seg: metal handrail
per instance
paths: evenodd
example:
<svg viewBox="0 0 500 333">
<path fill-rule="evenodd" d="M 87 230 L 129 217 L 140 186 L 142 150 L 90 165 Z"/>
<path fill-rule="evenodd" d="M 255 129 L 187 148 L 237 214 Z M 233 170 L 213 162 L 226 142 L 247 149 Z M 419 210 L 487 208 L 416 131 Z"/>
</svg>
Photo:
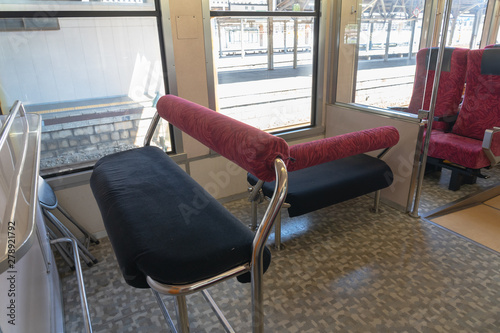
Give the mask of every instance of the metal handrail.
<svg viewBox="0 0 500 333">
<path fill-rule="evenodd" d="M 264 331 L 263 291 L 262 285 L 263 269 L 263 255 L 265 246 L 271 230 L 285 200 L 288 192 L 288 175 L 286 165 L 281 158 L 276 158 L 274 163 L 276 178 L 276 183 L 273 196 L 270 202 L 260 225 L 254 238 L 251 264 L 252 288 L 252 320 L 254 333 L 260 333 Z"/>
<path fill-rule="evenodd" d="M 443 20 L 444 24 L 442 31 L 439 49 L 438 52 L 433 86 L 430 103 L 428 119 L 426 132 L 426 136 L 424 141 L 423 152 L 420 163 L 415 196 L 413 208 L 410 214 L 413 217 L 419 217 L 418 212 L 424 177 L 427 159 L 434 116 L 435 107 L 438 91 L 442 67 L 442 63 L 444 56 L 444 52 L 446 43 L 446 39 L 448 31 L 449 18 L 451 14 L 451 9 L 453 0 L 446 0 Z"/>
<path fill-rule="evenodd" d="M 276 180 L 275 190 L 261 223 L 254 237 L 251 262 L 234 268 L 217 276 L 190 284 L 182 285 L 170 285 L 161 283 L 148 276 L 147 281 L 148 285 L 156 292 L 177 296 L 183 296 L 198 291 L 207 287 L 228 279 L 250 271 L 252 279 L 252 311 L 253 333 L 262 333 L 264 324 L 262 279 L 263 277 L 263 255 L 268 237 L 276 219 L 286 198 L 288 187 L 288 175 L 285 162 L 280 158 L 276 158 L 274 164 L 275 168 Z M 227 331 L 231 332 L 226 326 L 221 318 L 222 313 L 214 309 Z M 211 303 L 212 308 L 217 306 Z"/>
<path fill-rule="evenodd" d="M 0 148 L 2 147 L 6 140 L 11 127 L 13 123 L 18 112 L 22 109 L 22 110 L 24 114 L 25 117 L 25 113 L 24 108 L 22 108 L 22 103 L 19 101 L 15 101 L 13 105 L 7 118 L 7 120 L 2 127 L 0 137 Z"/>
<path fill-rule="evenodd" d="M 78 283 L 81 304 L 83 316 L 84 318 L 85 332 L 92 333 L 92 328 L 90 314 L 86 294 L 85 288 L 79 255 L 78 245 L 75 239 L 66 237 L 55 239 L 50 241 L 51 244 L 57 244 L 63 242 L 70 242 L 73 250 L 73 259 L 75 264 L 76 276 Z"/>
<path fill-rule="evenodd" d="M 26 159 L 29 137 L 28 131 L 29 131 L 25 110 L 20 101 L 16 101 L 13 106 L 5 123 L 2 127 L 2 130 L 0 138 L 0 150 L 7 140 L 9 133 L 18 113 L 20 114 L 23 119 L 22 123 L 23 127 L 23 139 L 22 150 L 19 158 L 18 158 L 14 167 L 14 174 L 11 178 L 9 189 L 9 193 L 7 197 L 8 202 L 4 214 L 2 221 L 14 221 L 15 213 L 20 189 L 21 177 L 22 172 Z"/>
</svg>

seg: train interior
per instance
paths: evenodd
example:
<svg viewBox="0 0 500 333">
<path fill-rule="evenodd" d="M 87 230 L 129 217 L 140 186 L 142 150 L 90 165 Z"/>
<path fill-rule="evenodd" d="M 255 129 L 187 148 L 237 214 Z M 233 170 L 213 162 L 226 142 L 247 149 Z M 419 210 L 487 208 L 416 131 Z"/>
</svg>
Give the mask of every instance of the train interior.
<svg viewBox="0 0 500 333">
<path fill-rule="evenodd" d="M 500 323 L 500 0 L 0 0 L 0 228 L 0 301 L 0 332 L 407 332 L 498 332 Z M 238 250 L 240 236 L 245 240 L 245 250 Z"/>
</svg>

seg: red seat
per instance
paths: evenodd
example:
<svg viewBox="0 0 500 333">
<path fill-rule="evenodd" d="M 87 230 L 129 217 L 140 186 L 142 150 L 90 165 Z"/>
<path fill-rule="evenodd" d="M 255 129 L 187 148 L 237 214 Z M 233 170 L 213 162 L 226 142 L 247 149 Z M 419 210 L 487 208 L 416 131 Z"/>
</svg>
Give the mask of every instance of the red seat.
<svg viewBox="0 0 500 333">
<path fill-rule="evenodd" d="M 433 129 L 446 129 L 448 126 L 445 118 L 453 118 L 458 112 L 459 105 L 462 99 L 462 95 L 464 87 L 467 62 L 468 49 L 446 47 L 444 53 L 437 99 L 435 110 L 435 117 L 440 117 L 445 119 L 444 121 L 433 121 Z M 416 72 L 411 100 L 407 111 L 411 113 L 417 114 L 420 109 L 429 110 L 432 90 L 434 81 L 438 48 L 423 48 L 417 53 L 416 62 Z"/>
<path fill-rule="evenodd" d="M 463 103 L 461 109 L 451 133 L 446 133 L 434 129 L 431 134 L 429 150 L 428 154 L 430 163 L 453 169 L 452 181 L 459 181 L 454 184 L 450 183 L 450 189 L 455 190 L 460 189 L 460 182 L 458 174 L 475 177 L 481 176 L 479 169 L 495 165 L 499 162 L 500 150 L 500 135 L 496 134 L 500 131 L 500 60 L 500 48 L 490 48 L 482 50 L 473 50 L 469 52 L 466 79 L 467 83 Z"/>
</svg>

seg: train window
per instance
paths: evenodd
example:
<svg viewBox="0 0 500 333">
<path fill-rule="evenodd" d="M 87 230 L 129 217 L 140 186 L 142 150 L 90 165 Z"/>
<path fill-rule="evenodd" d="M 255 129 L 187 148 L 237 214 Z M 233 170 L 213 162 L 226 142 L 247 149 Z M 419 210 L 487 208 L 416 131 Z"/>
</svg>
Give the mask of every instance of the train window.
<svg viewBox="0 0 500 333">
<path fill-rule="evenodd" d="M 2 0 L 2 10 L 11 11 L 37 11 L 39 14 L 39 18 L 43 17 L 47 14 L 56 11 L 101 11 L 105 10 L 134 11 L 146 11 L 155 10 L 155 0 L 81 0 L 76 1 L 72 0 L 25 0 L 21 1 L 17 0 Z"/>
<path fill-rule="evenodd" d="M 311 0 L 305 1 L 288 1 L 290 0 L 281 1 L 258 0 L 248 1 L 215 0 L 210 0 L 210 10 L 213 11 L 276 11 L 280 12 L 303 11 L 315 11 L 316 5 L 317 7 L 316 1 Z"/>
<path fill-rule="evenodd" d="M 273 132 L 314 125 L 313 117 L 315 88 L 315 76 L 314 65 L 316 56 L 317 34 L 319 16 L 318 1 L 265 1 L 253 1 L 251 7 L 245 10 L 245 5 L 230 1 L 210 1 L 214 66 L 217 77 L 216 97 L 218 110 L 222 113 L 261 129 Z"/>
<path fill-rule="evenodd" d="M 29 17 L 37 19 L 45 14 L 58 21 L 58 28 L 53 30 L 9 31 L 0 31 L 0 99 L 4 110 L 16 100 L 23 102 L 27 111 L 42 114 L 41 174 L 54 174 L 92 166 L 97 159 L 107 154 L 143 145 L 143 139 L 155 110 L 152 103 L 157 95 L 166 93 L 157 17 L 154 11 L 148 13 L 141 11 L 130 16 L 130 6 L 122 15 L 107 16 L 101 13 L 88 12 L 71 17 L 67 13 L 62 17 L 58 16 L 59 12 L 16 12 L 19 18 Z M 152 142 L 167 151 L 172 150 L 168 124 L 163 123 Z"/>
<path fill-rule="evenodd" d="M 488 1 L 486 0 L 471 0 L 467 1 L 453 1 L 451 10 L 451 14 L 447 38 L 447 46 L 459 47 L 473 49 L 478 49 L 480 44 Z"/>
<path fill-rule="evenodd" d="M 497 33 L 496 31 L 497 35 L 496 44 L 500 44 L 500 21 L 499 24 L 497 28 Z"/>
<path fill-rule="evenodd" d="M 408 107 L 413 89 L 417 53 L 419 49 L 437 43 L 436 32 L 432 32 L 432 20 L 429 13 L 424 13 L 424 9 L 433 8 L 434 4 L 429 1 L 419 0 L 402 2 L 398 0 L 362 0 L 360 7 L 352 6 L 355 1 L 342 4 L 340 51 L 338 77 L 351 80 L 352 85 L 337 85 L 336 102 L 353 103 L 382 108 Z M 487 0 L 465 0 L 452 2 L 451 15 L 448 27 L 447 46 L 470 48 L 479 48 L 488 2 Z M 434 36 L 434 42 L 427 36 Z M 444 6 L 444 1 L 436 4 Z M 436 22 L 436 27 L 440 26 L 441 22 Z"/>
<path fill-rule="evenodd" d="M 342 36 L 340 40 L 339 77 L 348 78 L 354 83 L 352 88 L 346 85 L 337 85 L 337 101 L 347 103 L 354 103 L 383 108 L 408 105 L 411 96 L 415 70 L 415 56 L 419 48 L 425 2 L 421 0 L 402 2 L 391 0 L 363 0 L 357 13 L 354 7 L 349 6 L 342 11 Z"/>
</svg>

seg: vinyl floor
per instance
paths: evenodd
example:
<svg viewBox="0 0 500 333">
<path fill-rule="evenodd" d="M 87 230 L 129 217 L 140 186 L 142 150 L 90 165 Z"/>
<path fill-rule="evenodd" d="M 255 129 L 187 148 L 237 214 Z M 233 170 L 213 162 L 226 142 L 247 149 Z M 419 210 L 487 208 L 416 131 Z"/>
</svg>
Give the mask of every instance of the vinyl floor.
<svg viewBox="0 0 500 333">
<path fill-rule="evenodd" d="M 284 251 L 273 251 L 272 263 L 264 277 L 265 309 L 265 332 L 500 332 L 500 255 L 434 224 L 383 205 L 380 214 L 374 214 L 369 211 L 373 199 L 364 196 L 290 220 L 285 214 L 282 222 Z M 134 289 L 124 283 L 108 240 L 104 238 L 98 246 L 92 246 L 91 251 L 100 261 L 96 266 L 83 268 L 94 332 L 169 332 L 150 290 Z M 236 332 L 251 332 L 250 286 L 232 279 L 209 289 Z M 426 175 L 420 211 L 426 212 L 500 182 L 500 168 L 485 171 L 491 178 L 478 180 L 477 184 L 462 186 L 461 190 L 455 192 L 447 190 L 448 171 Z M 65 306 L 66 332 L 84 332 L 76 281 L 63 263 L 59 263 Z M 222 328 L 201 295 L 194 294 L 187 297 L 192 332 L 223 332 Z M 250 209 L 247 200 L 239 200 L 225 204 L 229 210 L 243 221 L 249 221 Z M 173 310 L 172 298 L 164 297 L 168 307 Z"/>
</svg>

